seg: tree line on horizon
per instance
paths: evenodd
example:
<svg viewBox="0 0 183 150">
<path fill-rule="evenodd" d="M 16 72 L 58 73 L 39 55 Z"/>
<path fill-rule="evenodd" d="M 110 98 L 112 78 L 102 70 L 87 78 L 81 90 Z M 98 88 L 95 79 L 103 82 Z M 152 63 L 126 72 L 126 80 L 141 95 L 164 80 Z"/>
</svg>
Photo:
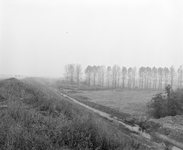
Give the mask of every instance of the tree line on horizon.
<svg viewBox="0 0 183 150">
<path fill-rule="evenodd" d="M 64 80 L 62 81 L 68 85 L 75 85 L 79 86 L 83 85 L 97 87 L 119 88 L 123 88 L 134 89 L 136 88 L 141 89 L 164 89 L 168 84 L 172 86 L 170 87 L 177 88 L 183 88 L 183 65 L 182 65 L 176 70 L 172 65 L 170 68 L 166 67 L 151 67 L 143 67 L 143 66 L 138 69 L 136 68 L 138 67 L 128 67 L 130 68 L 124 67 L 126 66 L 121 67 L 117 65 L 109 66 L 105 67 L 104 65 L 98 66 L 92 66 L 88 65 L 84 70 L 84 73 L 82 70 L 82 66 L 79 64 L 67 64 L 65 67 Z"/>
</svg>

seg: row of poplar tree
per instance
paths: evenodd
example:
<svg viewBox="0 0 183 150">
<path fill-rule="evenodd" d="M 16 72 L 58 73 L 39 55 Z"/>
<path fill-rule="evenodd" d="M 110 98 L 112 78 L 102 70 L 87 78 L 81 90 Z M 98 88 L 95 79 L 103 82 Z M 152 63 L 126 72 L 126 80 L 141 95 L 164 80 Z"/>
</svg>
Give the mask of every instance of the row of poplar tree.
<svg viewBox="0 0 183 150">
<path fill-rule="evenodd" d="M 83 72 L 82 69 L 81 65 L 77 64 L 67 64 L 65 67 L 64 80 L 67 84 L 76 85 L 82 85 L 84 84 L 90 86 L 99 86 L 113 88 L 130 88 L 151 89 L 161 89 L 168 85 L 169 83 L 172 87 L 177 88 L 183 88 L 183 68 L 182 64 L 177 70 L 172 66 L 170 68 L 166 67 L 162 68 L 163 67 L 156 68 L 158 67 L 140 67 L 138 70 L 137 67 L 131 67 L 127 68 L 123 66 L 124 67 L 121 67 L 117 65 L 105 67 L 104 65 L 100 66 L 92 66 L 88 65 Z"/>
</svg>

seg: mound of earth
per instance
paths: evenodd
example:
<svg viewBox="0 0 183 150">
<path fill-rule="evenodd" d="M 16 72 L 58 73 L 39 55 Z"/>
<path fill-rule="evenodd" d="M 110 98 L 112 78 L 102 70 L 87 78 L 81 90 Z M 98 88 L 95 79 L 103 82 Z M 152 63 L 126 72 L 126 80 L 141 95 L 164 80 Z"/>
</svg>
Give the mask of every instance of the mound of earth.
<svg viewBox="0 0 183 150">
<path fill-rule="evenodd" d="M 11 99 L 22 99 L 20 100 L 25 99 L 30 99 L 34 96 L 35 98 L 36 93 L 34 92 L 36 91 L 31 88 L 30 88 L 28 84 L 26 84 L 15 78 L 12 78 L 8 79 L 0 81 L 0 101 L 5 101 Z"/>
</svg>

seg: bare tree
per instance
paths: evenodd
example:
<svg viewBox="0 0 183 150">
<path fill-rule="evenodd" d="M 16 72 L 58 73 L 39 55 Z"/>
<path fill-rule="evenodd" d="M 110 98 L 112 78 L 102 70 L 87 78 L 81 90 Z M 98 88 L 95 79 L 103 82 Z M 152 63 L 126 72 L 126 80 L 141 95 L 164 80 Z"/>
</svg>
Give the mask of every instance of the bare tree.
<svg viewBox="0 0 183 150">
<path fill-rule="evenodd" d="M 90 65 L 86 67 L 88 68 L 85 69 L 85 72 L 88 83 L 89 87 L 91 85 L 91 81 L 92 73 L 92 67 Z"/>
<path fill-rule="evenodd" d="M 98 71 L 98 70 L 97 66 L 93 66 L 92 68 L 93 80 L 93 84 L 95 87 L 96 83 L 96 79 Z"/>
<path fill-rule="evenodd" d="M 181 65 L 178 70 L 177 73 L 178 71 L 178 88 L 183 88 L 182 84 L 183 86 L 183 66 Z"/>
<path fill-rule="evenodd" d="M 140 67 L 139 72 L 139 86 L 142 90 L 144 87 L 144 79 L 145 71 L 145 67 Z"/>
<path fill-rule="evenodd" d="M 132 72 L 132 76 L 133 88 L 135 88 L 136 84 L 136 67 L 133 67 Z"/>
<path fill-rule="evenodd" d="M 145 88 L 149 89 L 151 88 L 156 89 L 157 87 L 157 82 L 158 84 L 158 88 L 161 89 L 165 86 L 167 86 L 169 82 L 170 77 L 170 81 L 171 87 L 175 87 L 174 82 L 175 75 L 176 75 L 178 89 L 183 87 L 183 66 L 181 65 L 176 72 L 173 66 L 171 66 L 169 70 L 167 67 L 161 68 L 160 66 L 158 69 L 155 67 L 152 68 L 148 67 L 140 67 L 138 71 L 139 75 L 139 78 L 136 78 L 136 72 L 137 70 L 135 66 L 134 68 L 130 67 L 127 71 L 127 68 L 123 66 L 121 70 L 118 65 L 115 65 L 111 68 L 109 65 L 106 70 L 105 66 L 90 66 L 89 64 L 85 70 L 87 84 L 90 86 L 92 82 L 94 86 L 98 85 L 99 86 L 106 86 L 110 87 L 111 85 L 116 88 L 118 86 L 119 88 L 120 84 L 124 89 L 126 85 L 126 83 L 128 88 L 134 88 L 136 87 L 137 79 L 139 79 L 139 88 L 143 89 Z M 79 86 L 82 74 L 82 69 L 81 65 L 77 64 L 67 64 L 65 67 L 65 73 L 64 71 L 65 80 L 67 84 L 73 84 L 76 82 L 78 86 Z"/>
<path fill-rule="evenodd" d="M 69 70 L 70 80 L 70 84 L 73 84 L 74 82 L 74 75 L 75 69 L 74 64 L 70 64 L 69 66 Z"/>
<path fill-rule="evenodd" d="M 101 86 L 104 86 L 105 78 L 105 71 L 106 69 L 104 65 L 102 65 L 101 68 Z"/>
<path fill-rule="evenodd" d="M 117 71 L 116 69 L 117 73 L 117 84 L 118 88 L 120 85 L 120 81 L 121 71 L 119 70 L 121 70 L 119 66 L 117 66 Z"/>
<path fill-rule="evenodd" d="M 174 85 L 173 86 L 174 82 L 173 84 L 175 75 L 175 70 L 173 66 L 171 66 L 170 71 L 170 75 L 171 85 L 172 89 Z"/>
<path fill-rule="evenodd" d="M 101 85 L 101 66 L 97 66 L 97 73 L 98 81 L 98 85 Z"/>
<path fill-rule="evenodd" d="M 115 87 L 116 89 L 117 83 L 117 70 L 118 66 L 116 65 L 114 65 L 112 69 L 112 83 L 113 87 Z"/>
<path fill-rule="evenodd" d="M 159 81 L 159 85 L 158 88 L 161 89 L 162 89 L 162 85 L 163 77 L 163 68 L 159 67 L 158 70 Z"/>
<path fill-rule="evenodd" d="M 147 89 L 147 67 L 144 67 L 144 71 L 143 75 L 144 81 L 144 88 Z"/>
<path fill-rule="evenodd" d="M 65 67 L 65 73 L 64 74 L 67 86 L 69 83 L 69 65 L 68 63 Z"/>
<path fill-rule="evenodd" d="M 128 87 L 129 89 L 132 88 L 132 73 L 133 69 L 131 67 L 129 68 L 128 69 Z"/>
<path fill-rule="evenodd" d="M 168 68 L 166 66 L 164 69 L 164 86 L 166 87 L 168 84 L 168 80 L 169 72 L 170 72 Z"/>
<path fill-rule="evenodd" d="M 126 66 L 125 68 L 123 65 L 122 72 L 122 87 L 125 88 L 125 83 L 127 72 Z"/>
<path fill-rule="evenodd" d="M 146 89 L 150 88 L 150 84 L 151 72 L 151 68 L 150 67 L 146 67 L 145 70 L 145 83 L 146 87 L 145 85 Z"/>
<path fill-rule="evenodd" d="M 79 86 L 82 73 L 82 70 L 81 65 L 77 64 L 75 70 L 75 74 L 77 85 Z"/>
<path fill-rule="evenodd" d="M 104 78 L 105 74 L 105 66 L 98 66 L 97 69 L 98 81 L 98 85 L 103 86 L 104 85 L 104 81 L 105 77 Z"/>
<path fill-rule="evenodd" d="M 153 67 L 152 70 L 153 84 L 153 89 L 156 89 L 157 87 L 157 81 L 158 73 L 158 69 L 155 67 Z"/>
<path fill-rule="evenodd" d="M 111 72 L 112 70 L 110 66 L 108 66 L 107 69 L 107 86 L 109 87 L 110 86 L 111 76 Z"/>
<path fill-rule="evenodd" d="M 72 84 L 74 83 L 74 75 L 75 69 L 74 64 L 67 64 L 65 67 L 65 75 L 64 73 L 67 84 L 69 83 Z"/>
<path fill-rule="evenodd" d="M 152 70 L 149 66 L 148 73 L 148 88 L 151 89 L 152 87 Z"/>
</svg>

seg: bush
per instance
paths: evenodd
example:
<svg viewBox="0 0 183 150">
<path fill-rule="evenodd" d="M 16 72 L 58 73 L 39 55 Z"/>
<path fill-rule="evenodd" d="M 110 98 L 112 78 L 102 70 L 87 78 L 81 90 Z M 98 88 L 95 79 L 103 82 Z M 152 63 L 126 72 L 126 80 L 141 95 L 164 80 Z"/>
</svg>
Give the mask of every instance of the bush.
<svg viewBox="0 0 183 150">
<path fill-rule="evenodd" d="M 169 85 L 165 88 L 166 92 L 164 93 L 159 93 L 154 96 L 148 104 L 149 112 L 150 115 L 156 118 L 159 118 L 169 116 L 173 116 L 181 114 L 183 114 L 183 90 L 177 89 L 179 90 L 174 91 L 170 89 L 172 88 Z"/>
</svg>

